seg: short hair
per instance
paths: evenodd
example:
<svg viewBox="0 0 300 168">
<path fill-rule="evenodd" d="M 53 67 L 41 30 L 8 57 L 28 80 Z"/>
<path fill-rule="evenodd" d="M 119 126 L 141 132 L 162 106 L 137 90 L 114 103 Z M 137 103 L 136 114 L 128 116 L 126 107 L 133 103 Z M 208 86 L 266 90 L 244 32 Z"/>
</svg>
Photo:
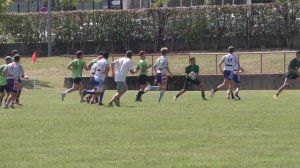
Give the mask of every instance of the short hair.
<svg viewBox="0 0 300 168">
<path fill-rule="evenodd" d="M 20 53 L 19 52 L 18 50 L 12 50 L 11 52 L 11 56 L 13 56 Z"/>
<path fill-rule="evenodd" d="M 190 59 L 190 61 L 195 60 L 195 57 L 190 57 L 189 61 Z"/>
<path fill-rule="evenodd" d="M 75 54 L 77 57 L 78 58 L 83 55 L 83 52 L 80 50 L 78 50 Z"/>
<path fill-rule="evenodd" d="M 296 55 L 300 55 L 300 50 L 297 50 Z"/>
<path fill-rule="evenodd" d="M 141 56 L 145 54 L 147 52 L 143 51 L 140 51 L 139 54 L 139 56 Z"/>
<path fill-rule="evenodd" d="M 131 58 L 133 54 L 134 53 L 130 50 L 129 49 L 126 53 L 126 57 Z"/>
<path fill-rule="evenodd" d="M 98 50 L 97 55 L 103 55 L 105 53 L 103 51 L 99 51 Z"/>
<path fill-rule="evenodd" d="M 107 59 L 109 56 L 109 52 L 103 52 L 102 56 L 103 54 L 103 58 Z"/>
<path fill-rule="evenodd" d="M 13 59 L 14 59 L 15 62 L 19 62 L 20 60 L 20 55 L 19 54 L 15 54 Z"/>
<path fill-rule="evenodd" d="M 162 54 L 166 54 L 168 52 L 168 48 L 166 47 L 162 47 L 160 51 Z"/>
<path fill-rule="evenodd" d="M 11 56 L 7 56 L 6 55 L 5 60 L 12 60 L 12 57 Z"/>
<path fill-rule="evenodd" d="M 233 53 L 235 50 L 233 46 L 229 46 L 228 51 L 229 53 Z"/>
</svg>

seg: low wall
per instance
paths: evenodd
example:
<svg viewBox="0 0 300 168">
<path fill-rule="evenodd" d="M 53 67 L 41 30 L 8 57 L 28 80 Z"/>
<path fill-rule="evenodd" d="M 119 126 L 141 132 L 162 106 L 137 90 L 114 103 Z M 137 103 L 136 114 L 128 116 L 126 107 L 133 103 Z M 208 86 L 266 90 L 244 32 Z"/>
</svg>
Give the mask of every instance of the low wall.
<svg viewBox="0 0 300 168">
<path fill-rule="evenodd" d="M 283 74 L 248 74 L 244 75 L 241 75 L 241 89 L 248 90 L 276 90 L 282 85 L 285 75 Z M 223 81 L 223 75 L 202 75 L 199 80 L 203 81 L 206 88 L 206 90 L 214 88 Z M 185 76 L 174 76 L 173 78 L 169 78 L 168 83 L 168 90 L 178 90 L 182 89 L 185 80 Z M 137 78 L 136 76 L 131 76 L 127 77 L 128 90 L 134 90 L 138 89 Z M 108 77 L 106 83 L 107 89 L 111 90 L 115 90 L 116 85 L 112 77 Z M 300 81 L 292 81 L 287 89 L 300 89 Z M 66 77 L 64 80 L 64 87 L 69 88 L 72 84 L 72 78 Z M 89 77 L 83 77 L 83 81 L 86 88 L 89 88 Z M 153 76 L 149 77 L 151 84 L 154 84 L 154 77 Z M 197 90 L 196 86 L 193 90 Z"/>
</svg>

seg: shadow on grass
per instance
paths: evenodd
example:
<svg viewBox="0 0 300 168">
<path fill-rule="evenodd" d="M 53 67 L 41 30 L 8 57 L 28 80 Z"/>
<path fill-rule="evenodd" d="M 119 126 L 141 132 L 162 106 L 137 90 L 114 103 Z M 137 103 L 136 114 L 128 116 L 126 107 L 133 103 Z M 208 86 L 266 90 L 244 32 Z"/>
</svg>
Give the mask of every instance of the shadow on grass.
<svg viewBox="0 0 300 168">
<path fill-rule="evenodd" d="M 35 89 L 48 88 L 54 88 L 49 84 L 51 83 L 40 80 L 35 80 Z M 23 88 L 30 89 L 34 89 L 34 80 L 22 80 L 22 82 Z"/>
</svg>

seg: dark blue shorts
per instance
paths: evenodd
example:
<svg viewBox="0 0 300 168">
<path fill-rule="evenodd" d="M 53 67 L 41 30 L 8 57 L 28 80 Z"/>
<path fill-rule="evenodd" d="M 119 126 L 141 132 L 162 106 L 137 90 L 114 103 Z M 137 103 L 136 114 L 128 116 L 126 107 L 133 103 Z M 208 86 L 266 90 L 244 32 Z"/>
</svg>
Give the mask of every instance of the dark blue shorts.
<svg viewBox="0 0 300 168">
<path fill-rule="evenodd" d="M 240 82 L 240 75 L 234 74 L 233 75 L 233 81 L 237 84 L 241 83 Z"/>
<path fill-rule="evenodd" d="M 81 82 L 82 81 L 81 78 L 73 78 L 73 83 L 79 85 Z"/>
<path fill-rule="evenodd" d="M 225 70 L 224 73 L 224 78 L 229 79 L 227 80 L 232 80 L 233 78 L 233 71 L 231 71 Z"/>
<path fill-rule="evenodd" d="M 0 86 L 0 92 L 3 93 L 5 91 L 7 94 L 9 91 L 9 89 L 7 85 L 3 85 L 5 86 Z"/>
<path fill-rule="evenodd" d="M 156 76 L 156 83 L 162 84 L 163 83 L 167 83 L 167 81 L 168 79 L 166 74 L 157 73 Z"/>
<path fill-rule="evenodd" d="M 18 80 L 12 79 L 7 79 L 7 85 L 9 92 L 18 92 L 19 90 L 19 84 Z"/>
</svg>

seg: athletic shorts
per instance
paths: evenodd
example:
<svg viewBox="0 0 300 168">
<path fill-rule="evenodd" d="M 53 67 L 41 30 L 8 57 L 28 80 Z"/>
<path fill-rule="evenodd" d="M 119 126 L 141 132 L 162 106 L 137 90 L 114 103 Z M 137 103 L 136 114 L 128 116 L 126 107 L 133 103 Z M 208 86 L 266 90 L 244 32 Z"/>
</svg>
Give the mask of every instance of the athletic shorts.
<svg viewBox="0 0 300 168">
<path fill-rule="evenodd" d="M 3 93 L 5 91 L 7 94 L 9 91 L 9 89 L 7 85 L 3 85 L 5 86 L 0 86 L 0 92 Z"/>
<path fill-rule="evenodd" d="M 122 92 L 126 91 L 127 87 L 127 86 L 126 82 L 116 82 L 117 85 L 116 90 L 117 88 L 117 92 Z"/>
<path fill-rule="evenodd" d="M 94 79 L 95 84 L 95 88 L 97 92 L 103 92 L 104 90 L 104 81 L 103 80 L 99 81 L 95 81 Z"/>
<path fill-rule="evenodd" d="M 79 85 L 81 83 L 82 79 L 80 78 L 73 78 L 73 83 Z"/>
<path fill-rule="evenodd" d="M 233 75 L 233 81 L 237 84 L 241 83 L 240 82 L 240 75 L 234 74 Z"/>
<path fill-rule="evenodd" d="M 233 71 L 231 71 L 225 70 L 224 73 L 224 78 L 229 79 L 227 80 L 232 80 L 233 78 Z"/>
<path fill-rule="evenodd" d="M 287 73 L 286 77 L 289 79 L 294 80 L 298 78 L 300 76 L 296 75 L 288 75 Z"/>
<path fill-rule="evenodd" d="M 149 81 L 147 76 L 145 75 L 139 75 L 138 78 L 138 83 L 141 85 L 146 85 L 148 82 Z"/>
<path fill-rule="evenodd" d="M 94 78 L 95 77 L 90 77 L 90 79 L 89 83 L 92 88 L 94 88 L 96 86 L 96 82 Z"/>
<path fill-rule="evenodd" d="M 185 80 L 184 87 L 182 88 L 186 90 L 190 89 L 192 85 L 194 85 L 199 86 L 202 82 L 198 79 L 197 78 L 194 80 L 191 79 L 187 77 Z"/>
<path fill-rule="evenodd" d="M 160 84 L 164 83 L 168 83 L 167 82 L 168 79 L 166 74 L 157 73 L 156 76 L 156 83 Z"/>
<path fill-rule="evenodd" d="M 19 90 L 19 84 L 18 79 L 7 79 L 7 83 L 8 91 L 11 92 L 18 92 Z"/>
</svg>

